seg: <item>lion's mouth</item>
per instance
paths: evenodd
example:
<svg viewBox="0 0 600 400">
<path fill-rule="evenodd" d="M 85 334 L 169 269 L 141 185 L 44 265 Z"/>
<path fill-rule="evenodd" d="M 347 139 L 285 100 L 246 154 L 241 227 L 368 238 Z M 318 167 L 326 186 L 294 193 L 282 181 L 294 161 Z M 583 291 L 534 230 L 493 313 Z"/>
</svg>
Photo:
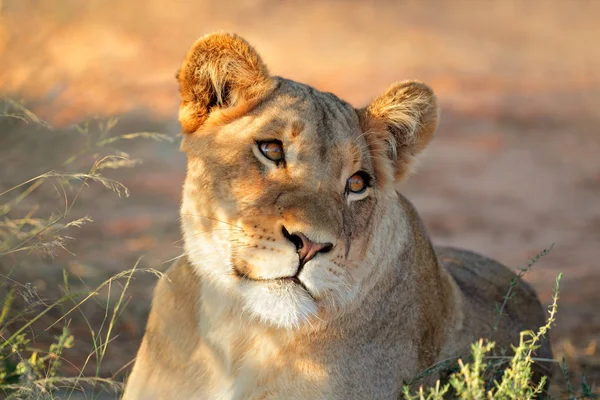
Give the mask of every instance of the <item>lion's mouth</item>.
<svg viewBox="0 0 600 400">
<path fill-rule="evenodd" d="M 263 283 L 276 282 L 288 282 L 300 286 L 313 300 L 317 300 L 316 299 L 311 292 L 304 283 L 300 280 L 299 276 L 301 269 L 299 268 L 297 273 L 293 276 L 289 276 L 269 279 L 265 279 L 257 278 L 250 276 L 239 271 L 237 267 L 234 264 L 232 268 L 234 275 L 241 279 L 246 280 L 253 282 Z"/>
</svg>

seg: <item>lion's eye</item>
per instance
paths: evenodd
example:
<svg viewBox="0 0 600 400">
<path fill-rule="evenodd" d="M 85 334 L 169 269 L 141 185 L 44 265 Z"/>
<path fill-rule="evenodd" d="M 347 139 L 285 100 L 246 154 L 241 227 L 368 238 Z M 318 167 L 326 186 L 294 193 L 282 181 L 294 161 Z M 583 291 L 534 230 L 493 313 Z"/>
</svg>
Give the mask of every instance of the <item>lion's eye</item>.
<svg viewBox="0 0 600 400">
<path fill-rule="evenodd" d="M 347 191 L 352 193 L 359 194 L 364 193 L 367 189 L 369 181 L 369 177 L 366 173 L 362 172 L 358 172 L 353 175 L 347 180 Z"/>
<path fill-rule="evenodd" d="M 278 163 L 284 160 L 283 144 L 279 141 L 274 140 L 270 141 L 260 142 L 258 145 L 261 152 L 264 156 L 270 160 Z"/>
</svg>

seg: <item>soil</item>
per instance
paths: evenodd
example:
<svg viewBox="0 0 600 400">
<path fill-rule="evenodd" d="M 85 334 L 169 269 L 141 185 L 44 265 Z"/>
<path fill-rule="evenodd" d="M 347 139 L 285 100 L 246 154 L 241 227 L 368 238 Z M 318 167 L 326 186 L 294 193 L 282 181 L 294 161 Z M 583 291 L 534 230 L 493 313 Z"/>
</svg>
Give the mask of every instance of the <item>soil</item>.
<svg viewBox="0 0 600 400">
<path fill-rule="evenodd" d="M 176 4 L 162 0 L 132 1 L 60 1 L 6 0 L 0 3 L 0 95 L 20 100 L 58 129 L 52 132 L 15 121 L 2 121 L 0 143 L 0 191 L 50 169 L 62 170 L 64 159 L 86 143 L 69 126 L 94 116 L 120 116 L 115 132 L 159 131 L 176 137 L 178 96 L 174 73 L 193 40 L 213 30 L 236 31 L 256 46 L 272 72 L 332 92 L 360 107 L 396 80 L 415 78 L 429 83 L 438 94 L 442 111 L 441 125 L 417 172 L 400 188 L 420 212 L 435 243 L 463 247 L 488 255 L 517 270 L 542 250 L 554 244 L 550 254 L 542 258 L 524 278 L 535 287 L 545 305 L 551 301 L 554 279 L 562 271 L 558 319 L 551 333 L 556 359 L 566 356 L 576 384 L 584 373 L 588 382 L 600 386 L 600 354 L 595 345 L 600 341 L 600 257 L 600 52 L 595 44 L 600 36 L 600 2 L 534 2 L 309 2 L 240 1 L 227 7 L 204 1 Z M 83 190 L 71 215 L 90 215 L 95 221 L 76 231 L 76 240 L 54 258 L 27 261 L 11 274 L 12 280 L 31 283 L 44 299 L 59 295 L 63 266 L 70 270 L 75 288 L 94 287 L 114 274 L 132 267 L 143 254 L 140 267 L 165 271 L 171 259 L 181 253 L 178 208 L 186 161 L 174 143 L 143 141 L 125 143 L 125 151 L 144 162 L 135 168 L 106 173 L 122 181 L 132 194 L 122 199 L 94 185 Z M 137 274 L 128 289 L 128 302 L 101 368 L 101 375 L 123 378 L 128 370 L 121 367 L 134 358 L 143 331 L 155 275 Z M 82 317 L 73 315 L 71 326 L 77 344 L 69 353 L 75 364 L 63 366 L 69 373 L 78 371 L 89 352 L 90 332 Z M 103 301 L 114 300 L 116 289 L 81 308 L 91 322 L 103 320 Z M 30 201 L 52 203 L 61 199 L 51 190 L 35 194 Z M 19 260 L 3 259 L 0 271 L 4 274 Z"/>
</svg>

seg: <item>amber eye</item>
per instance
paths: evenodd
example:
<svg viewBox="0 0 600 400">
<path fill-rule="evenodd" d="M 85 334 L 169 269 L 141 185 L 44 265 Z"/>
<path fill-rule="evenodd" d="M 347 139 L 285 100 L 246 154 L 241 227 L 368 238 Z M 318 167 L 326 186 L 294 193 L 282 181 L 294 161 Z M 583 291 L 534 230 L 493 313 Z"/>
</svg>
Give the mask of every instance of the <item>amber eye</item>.
<svg viewBox="0 0 600 400">
<path fill-rule="evenodd" d="M 258 143 L 259 148 L 261 152 L 264 156 L 270 160 L 275 162 L 279 162 L 283 161 L 284 157 L 283 146 L 281 142 L 277 141 L 267 141 Z"/>
<path fill-rule="evenodd" d="M 369 181 L 369 177 L 366 173 L 358 172 L 350 177 L 347 181 L 347 191 L 356 194 L 360 194 L 365 192 L 368 186 Z"/>
</svg>

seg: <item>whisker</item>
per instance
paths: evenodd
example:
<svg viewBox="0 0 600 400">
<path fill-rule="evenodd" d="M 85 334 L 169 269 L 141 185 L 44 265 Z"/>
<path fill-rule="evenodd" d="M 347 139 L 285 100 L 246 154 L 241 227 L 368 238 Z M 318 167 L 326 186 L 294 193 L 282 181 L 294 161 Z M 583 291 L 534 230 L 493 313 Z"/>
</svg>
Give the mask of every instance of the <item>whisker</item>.
<svg viewBox="0 0 600 400">
<path fill-rule="evenodd" d="M 212 228 L 204 230 L 198 231 L 197 231 L 187 236 L 190 237 L 194 237 L 203 234 L 215 232 L 227 232 L 231 230 L 227 228 Z M 174 242 L 174 244 L 177 243 L 181 242 L 185 239 L 183 238 L 180 239 Z"/>
<path fill-rule="evenodd" d="M 229 226 L 233 227 L 242 231 L 244 231 L 244 229 L 243 228 L 239 226 L 216 218 L 198 214 L 187 214 L 181 213 L 180 216 L 185 216 L 197 217 L 206 219 L 225 224 Z M 181 217 L 179 218 L 181 221 Z"/>
</svg>

